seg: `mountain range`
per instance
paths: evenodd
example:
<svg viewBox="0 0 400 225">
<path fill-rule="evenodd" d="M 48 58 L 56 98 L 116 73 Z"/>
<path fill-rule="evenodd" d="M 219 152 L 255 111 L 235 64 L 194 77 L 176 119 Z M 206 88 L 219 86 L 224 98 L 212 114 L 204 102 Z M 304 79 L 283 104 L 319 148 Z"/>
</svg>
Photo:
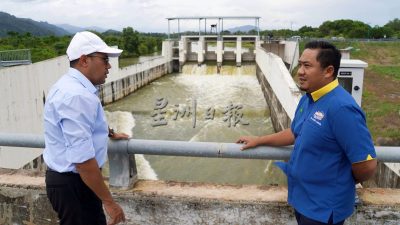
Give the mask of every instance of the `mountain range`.
<svg viewBox="0 0 400 225">
<path fill-rule="evenodd" d="M 46 22 L 38 22 L 31 19 L 23 18 L 18 18 L 14 16 L 4 12 L 0 12 L 0 37 L 5 36 L 11 31 L 21 33 L 19 34 L 29 33 L 35 36 L 42 36 L 53 35 L 58 36 L 67 35 L 70 33 L 65 30 L 61 28 Z"/>
<path fill-rule="evenodd" d="M 16 32 L 22 34 L 29 33 L 34 36 L 47 36 L 51 35 L 58 36 L 71 35 L 77 32 L 87 30 L 92 30 L 96 31 L 100 33 L 106 32 L 108 30 L 102 28 L 96 27 L 79 27 L 66 24 L 53 25 L 46 22 L 40 22 L 27 18 L 19 18 L 5 12 L 0 12 L 0 37 L 4 37 L 8 35 L 9 32 Z M 116 30 L 111 32 L 117 32 Z"/>
<path fill-rule="evenodd" d="M 90 27 L 80 27 L 67 24 L 60 24 L 56 25 L 50 24 L 46 22 L 40 22 L 27 18 L 19 18 L 5 12 L 0 12 L 0 37 L 4 37 L 8 35 L 9 31 L 21 34 L 29 33 L 34 36 L 47 36 L 52 35 L 57 36 L 72 35 L 80 31 L 89 30 L 96 31 L 100 33 L 118 34 L 122 32 L 113 30 L 106 30 L 106 29 L 94 26 Z M 228 29 L 232 34 L 238 31 L 245 32 L 256 29 L 256 27 L 251 25 L 246 25 L 244 26 L 236 27 Z"/>
<path fill-rule="evenodd" d="M 94 26 L 88 27 L 84 27 L 84 28 L 67 24 L 58 24 L 55 26 L 57 26 L 65 30 L 71 34 L 75 34 L 77 32 L 88 30 L 96 31 L 100 33 L 107 31 L 108 30 L 98 27 Z"/>
<path fill-rule="evenodd" d="M 257 30 L 257 27 L 252 25 L 243 25 L 245 26 L 241 26 L 228 29 L 228 31 L 230 31 L 232 33 L 239 32 L 237 31 L 243 32 L 247 32 L 253 30 Z"/>
</svg>

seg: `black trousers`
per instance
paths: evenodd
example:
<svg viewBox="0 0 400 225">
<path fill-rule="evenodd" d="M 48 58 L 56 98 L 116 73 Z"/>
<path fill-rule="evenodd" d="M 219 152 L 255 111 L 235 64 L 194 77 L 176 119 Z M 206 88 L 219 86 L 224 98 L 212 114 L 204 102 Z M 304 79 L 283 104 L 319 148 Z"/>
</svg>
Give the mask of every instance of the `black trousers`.
<svg viewBox="0 0 400 225">
<path fill-rule="evenodd" d="M 329 223 L 325 223 L 313 220 L 301 214 L 295 210 L 295 216 L 298 223 L 298 225 L 343 225 L 344 223 L 344 221 L 343 221 L 333 224 L 333 218 L 332 214 L 328 222 Z"/>
<path fill-rule="evenodd" d="M 70 172 L 68 173 L 60 173 L 49 170 L 46 173 L 46 180 L 45 178 L 46 186 L 47 196 L 53 208 L 57 213 L 60 221 L 60 225 L 106 225 L 106 220 L 101 201 L 89 187 L 83 182 L 79 174 Z"/>
</svg>

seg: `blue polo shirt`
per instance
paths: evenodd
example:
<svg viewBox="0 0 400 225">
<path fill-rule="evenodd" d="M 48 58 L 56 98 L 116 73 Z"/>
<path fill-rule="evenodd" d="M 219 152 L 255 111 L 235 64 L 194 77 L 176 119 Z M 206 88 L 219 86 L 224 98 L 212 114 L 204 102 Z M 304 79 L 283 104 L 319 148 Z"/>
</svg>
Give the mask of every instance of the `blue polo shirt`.
<svg viewBox="0 0 400 225">
<path fill-rule="evenodd" d="M 341 87 L 336 79 L 322 88 L 310 94 L 304 95 L 299 102 L 291 128 L 295 138 L 294 150 L 288 163 L 282 163 L 278 164 L 286 173 L 288 180 L 288 202 L 300 213 L 309 218 L 326 223 L 333 214 L 333 223 L 339 222 L 350 216 L 354 210 L 355 192 L 355 183 L 352 173 L 352 163 L 374 159 L 376 155 L 371 137 L 366 125 L 365 115 L 349 93 Z"/>
</svg>

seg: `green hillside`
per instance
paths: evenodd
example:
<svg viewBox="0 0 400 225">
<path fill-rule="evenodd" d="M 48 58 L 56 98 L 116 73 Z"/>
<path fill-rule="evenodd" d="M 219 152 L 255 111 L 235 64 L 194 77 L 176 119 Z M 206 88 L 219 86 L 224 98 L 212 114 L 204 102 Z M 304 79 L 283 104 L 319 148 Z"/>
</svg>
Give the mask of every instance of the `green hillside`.
<svg viewBox="0 0 400 225">
<path fill-rule="evenodd" d="M 4 12 L 0 12 L 0 37 L 4 37 L 11 33 L 18 33 L 22 34 L 29 33 L 35 36 L 59 36 L 68 35 L 69 33 L 63 29 L 51 24 L 44 22 L 38 22 L 30 19 L 22 18 L 18 18 L 14 16 Z"/>
</svg>

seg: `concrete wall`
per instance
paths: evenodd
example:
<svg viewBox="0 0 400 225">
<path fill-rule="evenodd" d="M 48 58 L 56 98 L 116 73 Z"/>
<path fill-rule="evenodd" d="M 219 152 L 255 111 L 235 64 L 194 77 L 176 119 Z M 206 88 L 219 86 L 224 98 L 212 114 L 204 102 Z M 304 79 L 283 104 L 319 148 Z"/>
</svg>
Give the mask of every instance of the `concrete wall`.
<svg viewBox="0 0 400 225">
<path fill-rule="evenodd" d="M 0 132 L 19 133 L 31 133 L 38 134 L 43 132 L 43 128 L 42 124 L 44 100 L 52 84 L 63 74 L 68 70 L 68 60 L 66 56 L 62 56 L 56 58 L 28 65 L 19 66 L 4 68 L 0 69 L 0 95 L 2 99 L 0 102 Z M 19 168 L 41 155 L 42 149 L 30 149 L 18 148 L 0 147 L 0 167 L 9 168 Z"/>
<path fill-rule="evenodd" d="M 271 113 L 271 117 L 275 130 L 279 131 L 289 127 L 291 122 L 293 119 L 295 111 L 301 97 L 300 89 L 298 89 L 281 58 L 274 54 L 266 51 L 263 47 L 257 47 L 256 52 L 256 57 L 257 69 L 256 74 L 269 107 Z"/>
<path fill-rule="evenodd" d="M 63 74 L 67 71 L 69 66 L 66 62 L 68 61 L 66 56 L 64 56 L 28 65 L 4 68 L 0 69 L 0 95 L 2 99 L 0 105 L 0 130 L 11 132 L 24 132 L 37 133 L 42 132 L 42 121 L 41 121 L 43 113 L 44 99 L 52 84 Z"/>
<path fill-rule="evenodd" d="M 285 41 L 281 42 L 285 45 L 284 52 L 284 57 L 282 58 L 284 62 L 290 65 L 291 65 L 292 68 L 296 67 L 298 65 L 299 55 L 300 55 L 299 50 L 299 45 L 298 41 Z"/>
<path fill-rule="evenodd" d="M 64 74 L 68 71 L 69 65 L 69 61 L 65 55 L 55 58 L 33 64 L 0 69 L 0 95 L 2 99 L 0 105 L 0 132 L 13 133 L 22 133 L 43 134 L 43 109 L 46 96 L 51 86 Z M 127 67 L 119 69 L 118 64 L 118 58 L 110 58 L 111 67 L 106 82 L 101 88 L 100 97 L 104 103 L 109 103 L 123 97 L 163 75 L 167 74 L 172 72 L 172 56 L 171 52 L 165 51 L 166 56 L 156 58 Z M 42 154 L 42 149 L 12 148 L 10 147 L 0 147 L 0 168 L 7 168 L 18 169 L 30 162 L 30 167 L 42 167 L 42 161 L 31 161 Z M 168 42 L 164 45 L 168 46 L 172 44 Z"/>
<path fill-rule="evenodd" d="M 279 41 L 270 41 L 272 42 L 268 42 L 261 44 L 261 48 L 262 47 L 268 52 L 270 52 L 282 58 L 284 58 L 285 50 L 285 45 Z"/>
<path fill-rule="evenodd" d="M 126 214 L 128 221 L 124 224 L 156 225 L 183 224 L 255 224 L 292 225 L 296 224 L 292 208 L 286 203 L 287 189 L 283 187 L 248 185 L 235 186 L 229 185 L 217 185 L 197 183 L 188 183 L 157 181 L 148 181 L 140 180 L 133 189 L 123 191 L 113 190 L 113 195 L 118 203 L 120 203 Z M 46 197 L 44 186 L 44 178 L 20 175 L 4 175 L 0 176 L 0 224 L 31 225 L 57 225 L 57 216 L 53 211 Z M 353 215 L 345 224 L 372 225 L 378 225 L 383 224 L 388 225 L 397 224 L 400 219 L 400 190 L 394 189 L 359 189 L 358 193 L 362 202 Z"/>
<path fill-rule="evenodd" d="M 377 170 L 375 174 L 374 180 L 376 184 L 378 187 L 387 188 L 400 188 L 400 163 L 390 163 L 378 162 Z"/>
<path fill-rule="evenodd" d="M 175 44 L 177 48 L 179 50 L 178 46 L 179 44 L 178 42 L 170 40 L 165 40 L 167 41 L 163 41 L 162 46 L 162 56 L 166 58 L 169 61 L 171 61 L 174 56 L 174 52 L 173 49 Z M 178 53 L 175 57 L 179 57 L 179 52 L 179 51 L 175 53 Z"/>
<path fill-rule="evenodd" d="M 268 52 L 270 52 L 280 57 L 286 65 L 292 65 L 292 68 L 296 67 L 298 63 L 299 55 L 299 46 L 297 41 L 274 41 L 270 42 L 262 43 L 261 47 L 262 47 Z"/>
<path fill-rule="evenodd" d="M 141 87 L 147 85 L 152 81 L 164 75 L 172 72 L 172 61 L 167 61 L 166 57 L 160 57 L 120 69 L 115 75 L 109 77 L 104 85 L 101 86 L 100 93 L 100 97 L 104 105 L 123 98 Z"/>
</svg>

